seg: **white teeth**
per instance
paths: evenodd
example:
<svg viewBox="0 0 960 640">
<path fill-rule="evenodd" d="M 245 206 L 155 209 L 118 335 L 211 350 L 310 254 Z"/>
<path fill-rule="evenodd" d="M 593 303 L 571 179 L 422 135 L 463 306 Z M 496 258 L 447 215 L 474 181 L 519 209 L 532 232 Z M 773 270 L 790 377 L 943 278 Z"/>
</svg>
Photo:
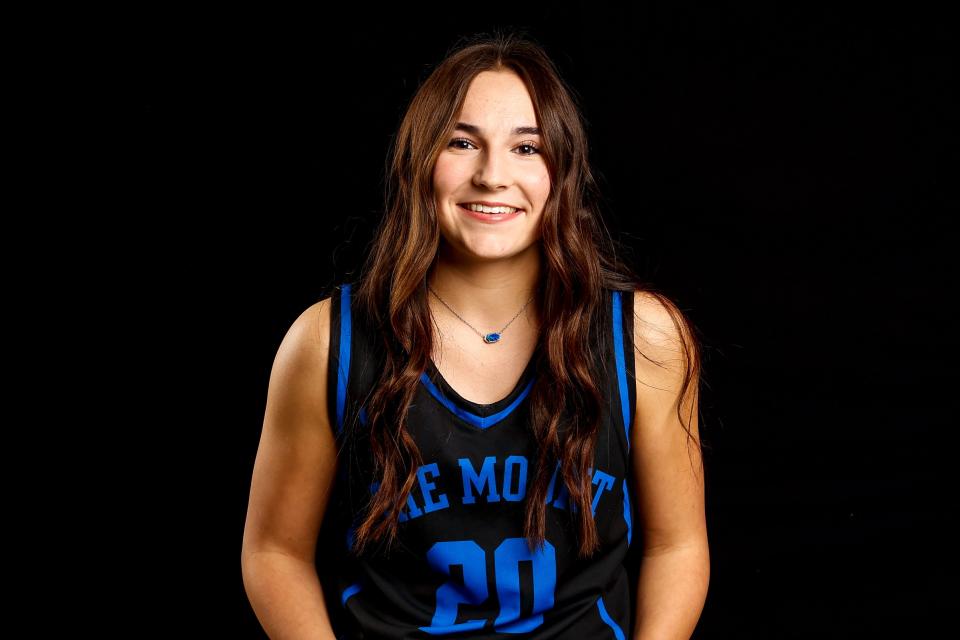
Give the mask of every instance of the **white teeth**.
<svg viewBox="0 0 960 640">
<path fill-rule="evenodd" d="M 502 206 L 496 207 L 489 207 L 477 204 L 468 203 L 461 206 L 476 212 L 480 212 L 490 214 L 512 213 L 519 210 L 515 208 Z"/>
</svg>

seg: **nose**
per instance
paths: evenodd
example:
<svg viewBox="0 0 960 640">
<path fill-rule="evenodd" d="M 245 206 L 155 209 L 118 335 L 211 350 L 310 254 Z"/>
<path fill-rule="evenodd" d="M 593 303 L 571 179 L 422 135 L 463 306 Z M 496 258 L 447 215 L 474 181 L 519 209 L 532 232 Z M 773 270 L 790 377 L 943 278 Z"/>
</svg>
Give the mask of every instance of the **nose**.
<svg viewBox="0 0 960 640">
<path fill-rule="evenodd" d="M 495 153 L 484 153 L 475 173 L 474 178 L 474 183 L 479 186 L 481 185 L 491 190 L 494 190 L 509 184 L 509 169 L 506 162 Z"/>
</svg>

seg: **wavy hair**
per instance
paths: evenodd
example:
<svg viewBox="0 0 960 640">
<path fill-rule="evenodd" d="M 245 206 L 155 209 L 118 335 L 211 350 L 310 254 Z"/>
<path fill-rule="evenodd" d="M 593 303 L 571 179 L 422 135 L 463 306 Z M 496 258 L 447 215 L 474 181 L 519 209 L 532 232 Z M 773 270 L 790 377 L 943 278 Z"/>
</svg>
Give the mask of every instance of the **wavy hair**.
<svg viewBox="0 0 960 640">
<path fill-rule="evenodd" d="M 388 548 L 396 538 L 400 511 L 417 480 L 417 470 L 424 460 L 407 429 L 407 408 L 412 404 L 433 347 L 432 317 L 428 305 L 427 275 L 437 259 L 441 235 L 432 184 L 434 164 L 450 138 L 472 79 L 483 71 L 510 71 L 520 76 L 532 98 L 552 187 L 542 215 L 541 283 L 536 289 L 543 320 L 536 352 L 538 375 L 530 394 L 530 428 L 539 451 L 534 479 L 528 486 L 524 534 L 531 549 L 544 545 L 547 489 L 556 462 L 561 461 L 561 476 L 576 507 L 580 557 L 590 556 L 601 547 L 592 514 L 592 480 L 589 474 L 606 397 L 601 381 L 604 364 L 597 359 L 608 330 L 610 312 L 604 302 L 604 288 L 622 291 L 648 291 L 662 302 L 683 338 L 685 368 L 681 396 L 698 389 L 700 356 L 693 325 L 668 297 L 645 285 L 618 255 L 622 250 L 609 234 L 600 212 L 600 195 L 588 161 L 588 140 L 575 93 L 565 83 L 542 46 L 520 32 L 497 33 L 469 36 L 454 46 L 417 89 L 401 121 L 390 150 L 385 187 L 385 216 L 376 230 L 354 294 L 357 308 L 377 331 L 385 359 L 376 384 L 365 402 L 374 477 L 380 483 L 354 533 L 354 552 L 360 553 L 373 541 L 386 539 Z M 695 438 L 685 423 L 688 440 Z"/>
</svg>

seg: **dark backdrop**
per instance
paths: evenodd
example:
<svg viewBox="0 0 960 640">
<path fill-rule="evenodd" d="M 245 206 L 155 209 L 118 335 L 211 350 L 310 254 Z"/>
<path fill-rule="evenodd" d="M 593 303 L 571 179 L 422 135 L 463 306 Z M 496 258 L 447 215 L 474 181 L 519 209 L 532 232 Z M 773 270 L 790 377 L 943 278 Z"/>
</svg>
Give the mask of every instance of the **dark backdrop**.
<svg viewBox="0 0 960 640">
<path fill-rule="evenodd" d="M 330 284 L 354 276 L 381 210 L 386 150 L 406 104 L 420 82 L 458 36 L 497 27 L 519 26 L 545 45 L 582 101 L 611 229 L 630 246 L 638 272 L 673 297 L 702 331 L 705 362 L 700 433 L 708 447 L 708 522 L 713 563 L 709 594 L 696 638 L 856 637 L 932 627 L 947 607 L 945 559 L 954 543 L 945 530 L 949 463 L 947 395 L 957 337 L 949 330 L 954 238 L 947 228 L 958 202 L 946 189 L 948 98 L 947 22 L 912 6 L 898 10 L 757 6 L 691 8 L 664 2 L 608 9 L 596 3 L 418 8 L 298 13 L 273 8 L 143 12 L 128 22 L 118 51 L 132 119 L 124 178 L 134 191 L 133 212 L 147 229 L 130 255 L 145 266 L 137 310 L 150 324 L 150 377 L 161 394 L 155 414 L 164 420 L 149 449 L 169 455 L 155 477 L 158 489 L 148 527 L 165 537 L 137 574 L 165 586 L 149 625 L 264 638 L 241 585 L 241 533 L 273 356 L 290 322 Z"/>
</svg>

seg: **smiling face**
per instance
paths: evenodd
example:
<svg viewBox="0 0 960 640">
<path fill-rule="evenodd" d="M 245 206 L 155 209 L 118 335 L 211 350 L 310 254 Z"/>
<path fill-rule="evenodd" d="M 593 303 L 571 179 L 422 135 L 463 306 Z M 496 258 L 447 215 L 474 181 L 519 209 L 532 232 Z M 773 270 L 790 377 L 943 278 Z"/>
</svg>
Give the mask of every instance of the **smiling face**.
<svg viewBox="0 0 960 640">
<path fill-rule="evenodd" d="M 539 241 L 542 211 L 550 190 L 550 181 L 546 164 L 540 152 L 541 142 L 532 101 L 521 79 L 511 71 L 487 72 L 477 74 L 470 84 L 454 131 L 435 163 L 433 182 L 441 234 L 451 250 L 462 257 L 479 258 L 505 258 L 520 254 Z M 501 203 L 523 210 L 514 214 L 489 215 L 485 213 L 470 213 L 462 204 L 479 202 Z"/>
</svg>

